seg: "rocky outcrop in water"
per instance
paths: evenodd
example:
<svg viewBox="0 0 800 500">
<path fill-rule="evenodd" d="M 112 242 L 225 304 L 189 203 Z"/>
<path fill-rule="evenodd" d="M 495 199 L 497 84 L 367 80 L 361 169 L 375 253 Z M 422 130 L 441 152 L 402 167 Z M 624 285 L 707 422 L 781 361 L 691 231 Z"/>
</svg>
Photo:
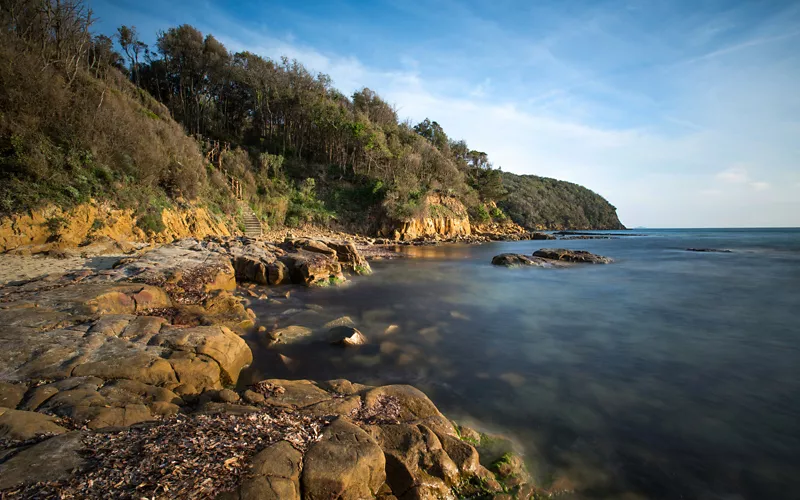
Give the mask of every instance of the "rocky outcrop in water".
<svg viewBox="0 0 800 500">
<path fill-rule="evenodd" d="M 540 249 L 533 253 L 533 257 L 539 257 L 544 259 L 567 262 L 580 263 L 605 264 L 613 262 L 613 259 L 593 254 L 587 251 L 579 250 L 557 249 Z"/>
<path fill-rule="evenodd" d="M 509 267 L 522 266 L 555 267 L 565 267 L 574 263 L 582 263 L 605 264 L 613 262 L 611 258 L 601 256 L 580 250 L 552 249 L 540 249 L 531 256 L 520 254 L 505 253 L 495 256 L 492 260 L 493 265 Z"/>
<path fill-rule="evenodd" d="M 726 249 L 702 248 L 688 248 L 685 250 L 690 252 L 711 253 L 734 253 L 730 250 Z"/>
</svg>

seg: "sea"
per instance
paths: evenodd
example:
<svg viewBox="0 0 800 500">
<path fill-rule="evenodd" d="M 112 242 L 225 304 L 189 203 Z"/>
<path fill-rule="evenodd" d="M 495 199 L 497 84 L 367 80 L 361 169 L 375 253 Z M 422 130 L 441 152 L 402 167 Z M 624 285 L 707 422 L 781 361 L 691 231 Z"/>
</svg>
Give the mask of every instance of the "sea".
<svg viewBox="0 0 800 500">
<path fill-rule="evenodd" d="M 244 384 L 265 378 L 347 379 L 366 384 L 410 383 L 424 391 L 449 418 L 480 430 L 512 437 L 537 483 L 570 499 L 800 499 L 800 229 L 759 229 L 677 229 L 592 232 L 612 238 L 508 242 L 397 248 L 412 258 L 372 262 L 373 275 L 355 278 L 342 286 L 318 289 L 288 288 L 290 299 L 281 302 L 254 301 L 252 306 L 264 324 L 318 326 L 332 319 L 348 315 L 370 342 L 354 349 L 334 348 L 320 335 L 301 343 L 267 347 L 255 332 L 249 339 L 256 359 L 242 378 Z M 504 252 L 530 254 L 540 248 L 582 249 L 615 259 L 608 265 L 579 264 L 565 269 L 495 267 L 491 257 Z M 728 252 L 692 252 L 688 248 L 710 248 Z"/>
</svg>

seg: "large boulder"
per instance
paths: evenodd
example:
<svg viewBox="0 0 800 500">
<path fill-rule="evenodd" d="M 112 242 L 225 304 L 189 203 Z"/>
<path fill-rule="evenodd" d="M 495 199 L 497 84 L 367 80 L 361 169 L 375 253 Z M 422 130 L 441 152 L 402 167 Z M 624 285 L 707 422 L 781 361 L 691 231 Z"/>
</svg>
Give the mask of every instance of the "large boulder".
<svg viewBox="0 0 800 500">
<path fill-rule="evenodd" d="M 326 500 L 330 499 L 355 500 L 375 497 L 379 489 L 386 479 L 386 461 L 382 449 L 365 431 L 344 418 L 340 417 L 332 422 L 324 431 L 321 439 L 310 447 L 304 458 L 304 463 L 301 480 L 304 497 L 309 500 Z"/>
<path fill-rule="evenodd" d="M 540 249 L 533 253 L 533 257 L 538 257 L 550 260 L 581 263 L 606 264 L 613 262 L 611 258 L 601 256 L 593 254 L 587 251 L 580 250 L 558 249 Z"/>
<path fill-rule="evenodd" d="M 342 267 L 356 274 L 363 275 L 370 274 L 372 271 L 370 266 L 366 259 L 359 253 L 353 242 L 328 242 L 327 245 L 336 251 L 337 257 Z"/>
<path fill-rule="evenodd" d="M 449 498 L 453 496 L 450 490 L 460 480 L 458 467 L 444 450 L 438 437 L 427 426 L 406 424 L 391 424 L 371 427 L 370 432 L 385 453 L 386 465 L 386 480 L 394 495 L 399 497 L 420 498 Z"/>
<path fill-rule="evenodd" d="M 300 474 L 302 466 L 303 455 L 287 441 L 279 441 L 256 454 L 251 460 L 251 473 L 242 483 L 239 488 L 239 498 L 243 500 L 300 500 Z"/>
<path fill-rule="evenodd" d="M 302 284 L 308 286 L 326 284 L 332 281 L 344 279 L 341 266 L 335 256 L 322 254 L 301 249 L 295 252 L 288 253 L 280 259 L 287 267 L 291 281 L 296 284 Z"/>
</svg>

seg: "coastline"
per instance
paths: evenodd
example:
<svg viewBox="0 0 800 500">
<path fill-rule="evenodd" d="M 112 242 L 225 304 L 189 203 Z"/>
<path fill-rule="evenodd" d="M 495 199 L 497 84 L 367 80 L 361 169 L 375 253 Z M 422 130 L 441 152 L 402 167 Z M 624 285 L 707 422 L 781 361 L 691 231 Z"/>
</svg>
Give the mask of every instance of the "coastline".
<svg viewBox="0 0 800 500">
<path fill-rule="evenodd" d="M 343 267 L 353 274 L 366 273 L 360 259 L 376 260 L 400 257 L 397 246 L 448 243 L 422 240 L 386 245 L 364 238 L 332 255 L 324 249 L 337 243 L 300 237 L 284 242 L 212 237 L 204 241 L 182 240 L 155 248 L 138 249 L 127 255 L 99 255 L 65 258 L 5 255 L 0 258 L 16 262 L 2 277 L 0 288 L 0 319 L 9 326 L 3 340 L 11 346 L 0 381 L 0 426 L 4 449 L 2 490 L 20 492 L 22 498 L 64 490 L 86 498 L 98 495 L 91 487 L 103 472 L 91 468 L 84 459 L 88 443 L 105 444 L 103 428 L 123 428 L 126 438 L 113 441 L 108 454 L 125 453 L 125 441 L 156 426 L 168 434 L 189 425 L 209 425 L 242 417 L 244 422 L 301 418 L 289 427 L 309 433 L 310 438 L 293 448 L 307 454 L 347 435 L 373 451 L 357 451 L 353 470 L 340 471 L 332 478 L 316 478 L 313 467 L 289 476 L 286 491 L 272 492 L 282 499 L 288 491 L 305 498 L 316 487 L 356 491 L 379 498 L 413 496 L 417 498 L 497 497 L 511 493 L 527 499 L 539 494 L 510 440 L 459 427 L 447 420 L 424 394 L 408 386 L 365 387 L 347 382 L 269 380 L 234 390 L 241 370 L 252 362 L 252 352 L 243 339 L 246 333 L 267 330 L 241 297 L 253 291 L 246 285 L 261 264 L 263 277 L 287 262 L 284 282 L 318 284 L 313 273 L 320 269 L 341 275 Z M 212 490 L 196 484 L 182 485 L 194 496 L 226 498 L 223 491 L 244 491 L 272 476 L 255 471 L 267 449 L 242 450 L 236 465 L 225 468 L 236 481 L 217 471 Z M 25 464 L 55 457 L 75 467 L 31 472 Z M 388 459 L 407 464 L 402 475 L 385 463 Z M 288 433 L 276 433 L 266 445 L 286 442 Z M 420 445 L 396 447 L 397 440 L 419 440 Z M 374 463 L 361 464 L 361 452 L 376 456 Z M 352 453 L 337 446 L 325 453 Z M 276 455 L 267 461 L 285 460 L 285 455 Z M 101 451 L 94 463 L 104 463 Z M 268 287 L 278 294 L 283 287 Z"/>
</svg>

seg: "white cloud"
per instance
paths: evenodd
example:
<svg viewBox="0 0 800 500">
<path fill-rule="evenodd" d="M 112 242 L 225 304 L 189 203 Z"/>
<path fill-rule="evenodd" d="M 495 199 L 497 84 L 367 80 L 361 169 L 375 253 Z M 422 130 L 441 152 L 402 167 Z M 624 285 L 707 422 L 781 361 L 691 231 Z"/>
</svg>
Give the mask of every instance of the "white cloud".
<svg viewBox="0 0 800 500">
<path fill-rule="evenodd" d="M 728 183 L 741 184 L 749 182 L 749 176 L 746 169 L 743 167 L 732 167 L 724 171 L 720 172 L 715 175 L 717 179 Z"/>
<path fill-rule="evenodd" d="M 756 181 L 751 183 L 751 185 L 754 189 L 758 191 L 762 191 L 766 190 L 770 188 L 770 184 L 766 182 L 760 181 Z"/>
</svg>

